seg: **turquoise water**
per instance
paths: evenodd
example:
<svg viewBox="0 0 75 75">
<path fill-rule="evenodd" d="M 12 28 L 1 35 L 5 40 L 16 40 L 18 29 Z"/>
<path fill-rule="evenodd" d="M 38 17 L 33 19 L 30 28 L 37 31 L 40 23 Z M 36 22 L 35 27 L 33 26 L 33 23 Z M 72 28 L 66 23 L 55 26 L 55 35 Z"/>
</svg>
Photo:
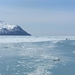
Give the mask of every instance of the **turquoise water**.
<svg viewBox="0 0 75 75">
<path fill-rule="evenodd" d="M 75 75 L 75 41 L 74 36 L 64 36 L 62 37 L 63 36 L 58 37 L 60 36 L 48 36 L 44 37 L 44 36 L 39 37 L 35 37 L 31 36 L 30 37 L 20 36 L 0 36 L 0 75 Z M 66 41 L 66 37 L 69 39 L 67 40 Z M 58 60 L 59 59 L 61 60 Z"/>
</svg>

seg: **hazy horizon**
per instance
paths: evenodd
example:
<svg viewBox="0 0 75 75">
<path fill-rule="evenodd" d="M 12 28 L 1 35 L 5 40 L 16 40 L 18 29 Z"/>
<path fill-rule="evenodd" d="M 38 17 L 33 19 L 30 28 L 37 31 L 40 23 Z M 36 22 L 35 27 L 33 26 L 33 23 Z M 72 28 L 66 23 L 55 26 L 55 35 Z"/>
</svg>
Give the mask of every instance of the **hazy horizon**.
<svg viewBox="0 0 75 75">
<path fill-rule="evenodd" d="M 71 36 L 69 35 L 74 36 L 75 34 L 75 1 L 73 0 L 60 0 L 62 1 L 58 0 L 57 1 L 55 0 L 0 0 L 0 20 L 6 21 L 7 23 L 12 24 L 16 24 L 22 27 L 24 30 L 33 35 L 41 35 L 50 36 L 48 35 L 55 36 L 60 36 L 58 35 L 63 36 L 67 35 Z"/>
</svg>

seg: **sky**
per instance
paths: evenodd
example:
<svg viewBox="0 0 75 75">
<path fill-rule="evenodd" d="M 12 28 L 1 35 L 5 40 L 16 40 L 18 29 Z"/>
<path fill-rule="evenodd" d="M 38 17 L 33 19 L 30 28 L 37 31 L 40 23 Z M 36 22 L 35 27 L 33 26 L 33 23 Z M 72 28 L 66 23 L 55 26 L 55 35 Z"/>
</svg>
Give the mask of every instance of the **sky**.
<svg viewBox="0 0 75 75">
<path fill-rule="evenodd" d="M 31 34 L 35 36 L 35 35 L 38 36 L 42 36 L 40 35 L 47 36 L 68 36 L 66 35 L 70 36 L 74 36 L 75 34 L 75 0 L 0 0 L 0 20 L 5 21 L 10 24 L 16 24 L 20 26 L 26 31 Z"/>
</svg>

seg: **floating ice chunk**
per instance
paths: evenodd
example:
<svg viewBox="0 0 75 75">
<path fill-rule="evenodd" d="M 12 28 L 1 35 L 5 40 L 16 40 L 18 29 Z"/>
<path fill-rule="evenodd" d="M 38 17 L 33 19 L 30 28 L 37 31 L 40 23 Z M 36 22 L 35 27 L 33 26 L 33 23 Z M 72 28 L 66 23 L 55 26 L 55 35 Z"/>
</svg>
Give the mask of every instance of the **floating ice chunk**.
<svg viewBox="0 0 75 75">
<path fill-rule="evenodd" d="M 30 73 L 27 74 L 29 75 L 51 75 L 52 73 L 47 71 L 45 66 L 38 66 L 37 69 Z"/>
<path fill-rule="evenodd" d="M 14 74 L 18 74 L 20 73 L 16 73 Z"/>
<path fill-rule="evenodd" d="M 0 58 L 2 57 L 1 55 Z"/>
<path fill-rule="evenodd" d="M 72 52 L 75 53 L 75 51 Z"/>
<path fill-rule="evenodd" d="M 20 64 L 16 65 L 18 67 L 21 65 L 18 65 Z"/>
</svg>

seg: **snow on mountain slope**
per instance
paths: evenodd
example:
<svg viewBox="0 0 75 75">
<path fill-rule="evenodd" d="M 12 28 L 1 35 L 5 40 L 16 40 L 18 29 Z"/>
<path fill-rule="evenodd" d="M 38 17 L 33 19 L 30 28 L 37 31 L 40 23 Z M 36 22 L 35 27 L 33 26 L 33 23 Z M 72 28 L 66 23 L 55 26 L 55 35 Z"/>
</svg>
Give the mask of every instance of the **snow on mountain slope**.
<svg viewBox="0 0 75 75">
<path fill-rule="evenodd" d="M 30 35 L 30 34 L 23 30 L 20 26 L 16 25 L 11 25 L 3 21 L 0 21 L 0 35 Z"/>
<path fill-rule="evenodd" d="M 0 29 L 5 28 L 7 28 L 9 30 L 14 29 L 12 28 L 17 27 L 17 25 L 11 25 L 3 21 L 0 21 Z"/>
</svg>

